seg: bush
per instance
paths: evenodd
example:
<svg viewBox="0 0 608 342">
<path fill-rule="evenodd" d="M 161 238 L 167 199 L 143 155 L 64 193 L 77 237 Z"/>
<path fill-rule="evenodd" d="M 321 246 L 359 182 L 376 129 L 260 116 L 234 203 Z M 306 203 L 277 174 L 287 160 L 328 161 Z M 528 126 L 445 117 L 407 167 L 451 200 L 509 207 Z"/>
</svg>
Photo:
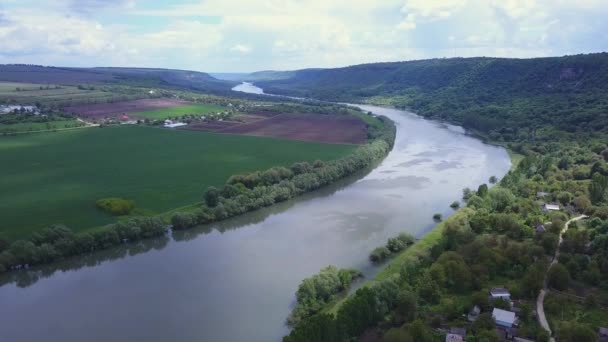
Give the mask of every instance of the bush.
<svg viewBox="0 0 608 342">
<path fill-rule="evenodd" d="M 383 261 L 391 255 L 391 253 L 389 249 L 383 246 L 375 248 L 370 254 L 369 257 L 370 261 L 371 261 L 375 263 L 379 263 Z"/>
<path fill-rule="evenodd" d="M 459 208 L 460 206 L 460 202 L 458 201 L 454 201 L 450 206 L 451 208 L 455 210 Z"/>
<path fill-rule="evenodd" d="M 570 275 L 568 271 L 564 266 L 558 263 L 550 267 L 548 274 L 548 284 L 549 286 L 561 291 L 565 290 L 569 287 L 570 279 Z"/>
<path fill-rule="evenodd" d="M 433 219 L 436 221 L 441 221 L 442 219 L 442 214 L 438 213 L 436 213 L 433 215 Z"/>
<path fill-rule="evenodd" d="M 96 207 L 112 215 L 116 216 L 129 215 L 135 207 L 135 203 L 134 201 L 116 197 L 107 198 L 96 200 Z"/>
</svg>

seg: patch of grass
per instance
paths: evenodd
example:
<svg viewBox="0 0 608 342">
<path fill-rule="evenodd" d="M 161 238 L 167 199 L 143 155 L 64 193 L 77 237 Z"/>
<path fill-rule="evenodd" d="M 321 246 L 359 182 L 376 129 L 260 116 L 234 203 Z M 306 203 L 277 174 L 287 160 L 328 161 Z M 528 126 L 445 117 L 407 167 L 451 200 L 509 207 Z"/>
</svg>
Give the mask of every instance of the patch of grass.
<svg viewBox="0 0 608 342">
<path fill-rule="evenodd" d="M 329 160 L 341 158 L 353 151 L 357 146 L 294 141 L 270 138 L 169 130 L 140 126 L 119 126 L 27 135 L 0 137 L 0 215 L 2 219 L 0 231 L 10 239 L 27 237 L 34 231 L 50 224 L 63 223 L 77 231 L 110 223 L 117 219 L 95 208 L 95 201 L 101 198 L 116 197 L 132 199 L 137 205 L 136 212 L 161 213 L 201 201 L 203 190 L 210 186 L 220 186 L 233 174 L 262 170 L 275 166 L 287 166 L 299 161 Z"/>
<path fill-rule="evenodd" d="M 508 154 L 510 158 L 512 165 L 512 169 L 515 169 L 524 157 L 524 156 L 513 151 L 509 149 L 507 149 Z"/>
<path fill-rule="evenodd" d="M 80 127 L 84 125 L 82 122 L 75 120 L 57 120 L 59 121 L 41 122 L 29 122 L 10 124 L 0 124 L 0 133 L 10 133 L 29 132 L 44 131 L 49 130 L 49 131 L 66 128 Z"/>
<path fill-rule="evenodd" d="M 186 105 L 163 109 L 152 110 L 130 113 L 135 116 L 142 117 L 154 120 L 159 120 L 186 115 L 205 115 L 210 113 L 214 113 L 221 112 L 226 110 L 226 108 L 221 106 L 216 105 L 202 104 L 195 105 Z"/>
<path fill-rule="evenodd" d="M 600 327 L 608 327 L 608 310 L 600 307 L 592 308 L 586 307 L 581 303 L 567 297 L 557 294 L 549 292 L 545 300 L 545 312 L 547 316 L 547 319 L 553 331 L 557 331 L 561 325 L 566 322 L 573 321 L 580 323 L 587 324 L 595 331 Z"/>
</svg>

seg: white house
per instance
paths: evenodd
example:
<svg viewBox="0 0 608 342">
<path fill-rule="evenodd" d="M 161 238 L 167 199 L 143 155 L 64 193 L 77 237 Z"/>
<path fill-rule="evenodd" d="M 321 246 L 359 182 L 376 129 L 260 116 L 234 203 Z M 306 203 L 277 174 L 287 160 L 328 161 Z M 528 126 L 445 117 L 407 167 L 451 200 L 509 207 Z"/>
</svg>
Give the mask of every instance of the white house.
<svg viewBox="0 0 608 342">
<path fill-rule="evenodd" d="M 505 288 L 492 288 L 490 291 L 490 296 L 492 300 L 498 299 L 502 299 L 508 301 L 510 301 L 510 292 Z"/>
<path fill-rule="evenodd" d="M 544 204 L 542 210 L 546 212 L 551 211 L 557 211 L 561 210 L 559 205 L 557 204 L 546 204 L 548 203 Z"/>
<path fill-rule="evenodd" d="M 504 310 L 496 308 L 494 308 L 492 313 L 492 317 L 493 317 L 497 325 L 508 328 L 510 328 L 514 325 L 516 318 L 516 316 L 514 312 Z"/>
</svg>

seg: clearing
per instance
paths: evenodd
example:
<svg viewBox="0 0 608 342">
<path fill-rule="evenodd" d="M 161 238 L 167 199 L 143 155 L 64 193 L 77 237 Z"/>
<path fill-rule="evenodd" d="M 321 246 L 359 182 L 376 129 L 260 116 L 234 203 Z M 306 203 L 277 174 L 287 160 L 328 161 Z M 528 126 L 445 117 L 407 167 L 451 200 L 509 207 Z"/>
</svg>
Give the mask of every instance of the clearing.
<svg viewBox="0 0 608 342">
<path fill-rule="evenodd" d="M 351 145 L 326 144 L 204 132 L 182 131 L 131 125 L 16 136 L 0 137 L 0 216 L 2 220 L 0 231 L 10 239 L 27 237 L 34 231 L 49 224 L 62 223 L 77 231 L 113 222 L 116 219 L 96 209 L 95 200 L 107 197 L 120 197 L 134 200 L 140 213 L 159 213 L 200 201 L 204 190 L 211 185 L 220 186 L 233 174 L 261 170 L 280 165 L 290 166 L 293 162 L 337 159 L 347 155 L 356 147 Z"/>
</svg>

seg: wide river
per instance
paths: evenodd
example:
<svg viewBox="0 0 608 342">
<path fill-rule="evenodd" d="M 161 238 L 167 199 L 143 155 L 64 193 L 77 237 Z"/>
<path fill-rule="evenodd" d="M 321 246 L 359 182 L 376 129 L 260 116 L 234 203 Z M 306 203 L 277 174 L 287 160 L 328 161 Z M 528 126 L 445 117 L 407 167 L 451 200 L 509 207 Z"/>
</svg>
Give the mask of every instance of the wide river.
<svg viewBox="0 0 608 342">
<path fill-rule="evenodd" d="M 438 211 L 447 216 L 451 211 L 449 204 L 460 199 L 464 187 L 475 188 L 493 175 L 501 178 L 511 166 L 505 149 L 485 144 L 465 134 L 462 128 L 426 120 L 405 111 L 369 106 L 360 106 L 366 110 L 389 117 L 397 123 L 397 136 L 394 149 L 379 166 L 339 183 L 291 201 L 210 226 L 201 227 L 162 238 L 146 241 L 136 246 L 126 246 L 32 271 L 15 273 L 1 280 L 0 295 L 0 340 L 13 342 L 30 341 L 60 342 L 93 341 L 105 342 L 136 341 L 279 341 L 288 331 L 284 323 L 294 303 L 294 294 L 300 281 L 330 264 L 361 269 L 367 277 L 373 276 L 380 268 L 371 266 L 368 257 L 369 252 L 399 232 L 408 232 L 420 238 L 434 226 L 432 215 Z M 244 85 L 239 90 L 254 86 Z"/>
</svg>

